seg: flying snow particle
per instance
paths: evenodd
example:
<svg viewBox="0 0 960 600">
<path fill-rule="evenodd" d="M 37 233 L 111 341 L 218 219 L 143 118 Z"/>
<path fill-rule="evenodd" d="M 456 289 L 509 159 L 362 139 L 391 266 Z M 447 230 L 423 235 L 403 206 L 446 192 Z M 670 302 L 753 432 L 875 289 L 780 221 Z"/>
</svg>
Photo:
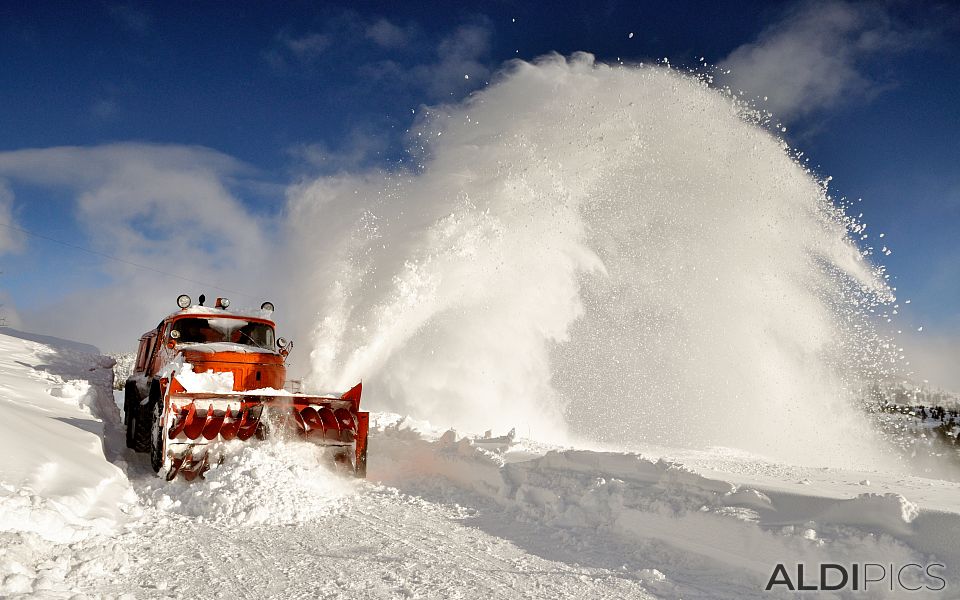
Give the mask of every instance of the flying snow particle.
<svg viewBox="0 0 960 600">
<path fill-rule="evenodd" d="M 468 74 L 465 74 L 464 77 L 465 80 L 469 80 L 470 78 Z"/>
<path fill-rule="evenodd" d="M 919 326 L 917 330 L 918 332 L 922 332 L 923 330 L 923 326 Z"/>
<path fill-rule="evenodd" d="M 634 37 L 634 33 L 632 32 L 631 31 L 628 35 L 628 39 L 632 39 Z"/>
</svg>

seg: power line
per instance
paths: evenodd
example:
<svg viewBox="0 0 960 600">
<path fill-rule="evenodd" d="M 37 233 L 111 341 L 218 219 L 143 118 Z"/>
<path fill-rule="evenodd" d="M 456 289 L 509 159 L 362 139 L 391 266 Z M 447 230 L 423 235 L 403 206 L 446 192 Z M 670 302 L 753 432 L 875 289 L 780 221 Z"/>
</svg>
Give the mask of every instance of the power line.
<svg viewBox="0 0 960 600">
<path fill-rule="evenodd" d="M 257 297 L 246 293 L 217 286 L 209 283 L 196 280 L 158 269 L 97 251 L 81 246 L 60 240 L 41 234 L 4 222 L 0 221 L 0 226 L 67 247 L 131 266 L 181 280 L 187 282 L 221 291 L 246 297 L 256 299 Z"/>
</svg>

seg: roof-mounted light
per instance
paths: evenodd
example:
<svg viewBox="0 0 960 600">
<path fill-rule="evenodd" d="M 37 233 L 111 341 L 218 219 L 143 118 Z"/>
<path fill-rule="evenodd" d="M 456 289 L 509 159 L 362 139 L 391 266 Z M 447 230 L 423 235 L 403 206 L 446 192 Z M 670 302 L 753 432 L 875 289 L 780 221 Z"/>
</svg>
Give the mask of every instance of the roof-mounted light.
<svg viewBox="0 0 960 600">
<path fill-rule="evenodd" d="M 177 304 L 181 309 L 185 309 L 190 306 L 192 301 L 190 297 L 185 294 L 183 294 L 177 297 Z"/>
<path fill-rule="evenodd" d="M 261 306 L 261 310 L 269 311 L 271 312 L 275 310 L 275 308 L 272 302 L 266 301 L 267 302 L 263 302 Z"/>
<path fill-rule="evenodd" d="M 217 298 L 216 301 L 215 307 L 225 309 L 230 306 L 230 300 L 227 298 Z"/>
</svg>

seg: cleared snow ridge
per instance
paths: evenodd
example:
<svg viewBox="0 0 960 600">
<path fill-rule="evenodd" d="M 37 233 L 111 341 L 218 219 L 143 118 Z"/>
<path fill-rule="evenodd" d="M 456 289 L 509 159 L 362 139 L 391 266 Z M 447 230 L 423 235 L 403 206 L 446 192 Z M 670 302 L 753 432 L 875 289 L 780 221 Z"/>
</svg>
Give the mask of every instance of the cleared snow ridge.
<svg viewBox="0 0 960 600">
<path fill-rule="evenodd" d="M 127 518 L 125 511 L 137 501 L 123 470 L 108 460 L 104 453 L 103 440 L 109 437 L 104 428 L 116 425 L 118 417 L 111 390 L 113 360 L 102 356 L 92 347 L 64 342 L 54 348 L 55 339 L 47 338 L 45 343 L 31 341 L 37 338 L 2 327 L 0 338 L 0 455 L 4 458 L 0 471 L 0 532 L 7 536 L 31 533 L 49 541 L 68 542 L 83 539 L 92 533 L 109 531 Z"/>
<path fill-rule="evenodd" d="M 153 474 L 145 457 L 124 449 L 120 417 L 111 394 L 110 360 L 48 339 L 41 343 L 1 333 L 0 342 L 0 447 L 7 458 L 0 466 L 0 596 L 47 598 L 658 598 L 711 599 L 795 597 L 763 590 L 776 565 L 942 563 L 947 588 L 939 593 L 915 592 L 910 597 L 958 597 L 960 498 L 954 483 L 878 472 L 863 473 L 775 464 L 734 452 L 684 455 L 682 451 L 646 455 L 558 447 L 510 436 L 479 440 L 389 414 L 376 414 L 371 440 L 369 480 L 354 480 L 331 470 L 321 448 L 296 441 L 229 444 L 225 460 L 198 482 L 164 481 Z M 857 598 L 904 597 L 879 585 L 868 592 L 819 592 L 816 597 Z"/>
</svg>

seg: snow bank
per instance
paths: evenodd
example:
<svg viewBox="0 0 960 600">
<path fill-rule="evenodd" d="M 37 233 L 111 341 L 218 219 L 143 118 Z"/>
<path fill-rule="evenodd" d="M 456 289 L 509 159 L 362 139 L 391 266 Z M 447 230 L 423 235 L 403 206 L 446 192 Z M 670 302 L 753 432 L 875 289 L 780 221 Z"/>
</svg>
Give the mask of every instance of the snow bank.
<svg viewBox="0 0 960 600">
<path fill-rule="evenodd" d="M 107 545 L 101 550 L 78 557 L 72 551 L 89 543 L 99 550 L 103 540 L 126 525 L 139 511 L 136 497 L 123 471 L 107 459 L 119 460 L 123 435 L 111 389 L 113 360 L 103 356 L 92 346 L 4 329 L 0 331 L 0 473 L 0 598 L 32 593 L 41 598 L 74 596 L 64 581 L 70 574 L 93 573 L 107 565 L 122 565 L 127 557 Z"/>
<path fill-rule="evenodd" d="M 104 427 L 116 427 L 118 414 L 111 395 L 113 360 L 87 351 L 93 348 L 46 338 L 43 343 L 21 338 L 18 332 L 6 330 L 0 333 L 0 457 L 0 532 L 31 532 L 49 541 L 66 542 L 84 538 L 91 532 L 109 530 L 125 519 L 124 511 L 136 498 L 123 472 L 105 459 Z"/>
<path fill-rule="evenodd" d="M 664 460 L 652 460 L 636 454 L 555 449 L 531 459 L 529 449 L 522 446 L 502 452 L 491 452 L 450 432 L 432 441 L 412 430 L 393 425 L 376 431 L 370 445 L 377 450 L 370 464 L 370 475 L 409 493 L 479 507 L 496 506 L 501 532 L 534 523 L 542 539 L 552 539 L 580 554 L 603 552 L 609 562 L 636 556 L 641 568 L 658 570 L 652 590 L 672 596 L 691 589 L 727 590 L 722 597 L 753 596 L 764 586 L 776 564 L 928 563 L 933 560 L 948 565 L 960 564 L 957 536 L 960 531 L 960 512 L 925 511 L 900 494 L 864 494 L 843 498 L 821 496 L 813 485 L 809 496 L 742 485 L 700 475 L 680 464 Z M 947 572 L 957 586 L 957 572 Z M 505 518 L 521 525 L 502 525 Z"/>
</svg>

